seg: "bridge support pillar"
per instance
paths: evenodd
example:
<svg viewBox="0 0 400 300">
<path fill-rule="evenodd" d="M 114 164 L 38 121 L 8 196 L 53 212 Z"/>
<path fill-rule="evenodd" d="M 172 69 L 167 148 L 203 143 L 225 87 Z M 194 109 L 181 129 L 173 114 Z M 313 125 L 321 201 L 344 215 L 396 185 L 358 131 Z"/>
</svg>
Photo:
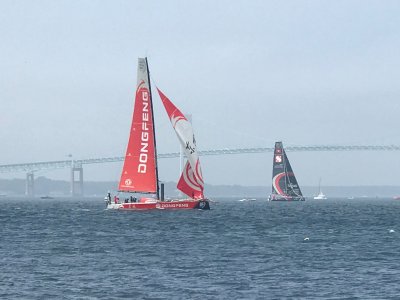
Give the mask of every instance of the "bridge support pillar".
<svg viewBox="0 0 400 300">
<path fill-rule="evenodd" d="M 79 196 L 83 196 L 83 170 L 82 166 L 78 167 L 75 167 L 75 166 L 71 168 L 71 196 L 74 197 Z"/>
<path fill-rule="evenodd" d="M 32 172 L 30 172 L 26 174 L 26 186 L 25 195 L 28 197 L 34 197 L 34 173 Z"/>
</svg>

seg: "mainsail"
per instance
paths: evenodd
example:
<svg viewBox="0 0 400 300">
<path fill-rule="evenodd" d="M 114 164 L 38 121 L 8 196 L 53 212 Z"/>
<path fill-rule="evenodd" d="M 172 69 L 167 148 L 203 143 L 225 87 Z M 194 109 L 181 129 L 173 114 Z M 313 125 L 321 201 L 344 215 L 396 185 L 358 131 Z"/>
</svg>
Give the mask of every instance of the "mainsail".
<svg viewBox="0 0 400 300">
<path fill-rule="evenodd" d="M 301 191 L 286 154 L 283 148 L 282 142 L 276 142 L 275 146 L 273 162 L 272 190 L 271 200 L 304 200 Z"/>
<path fill-rule="evenodd" d="M 145 58 L 139 58 L 138 62 L 137 81 L 133 117 L 131 127 L 129 140 L 126 152 L 123 168 L 119 185 L 119 190 L 125 192 L 158 193 L 158 181 L 156 155 L 156 147 L 154 129 L 154 124 L 151 91 L 147 61 Z"/>
<path fill-rule="evenodd" d="M 192 125 L 177 107 L 157 88 L 158 92 L 179 140 L 183 147 L 187 160 L 187 161 L 177 186 L 179 190 L 180 190 L 187 195 L 195 199 L 203 199 L 204 182 L 203 181 L 199 158 L 197 153 L 196 142 L 193 131 Z"/>
</svg>

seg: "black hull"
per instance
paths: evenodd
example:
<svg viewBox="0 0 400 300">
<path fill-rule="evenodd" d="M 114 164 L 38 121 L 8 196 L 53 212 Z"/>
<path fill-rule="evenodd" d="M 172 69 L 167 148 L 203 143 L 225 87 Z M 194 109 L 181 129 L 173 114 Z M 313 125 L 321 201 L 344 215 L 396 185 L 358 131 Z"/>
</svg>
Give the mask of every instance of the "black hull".
<svg viewBox="0 0 400 300">
<path fill-rule="evenodd" d="M 301 201 L 305 201 L 305 198 L 303 197 L 292 197 L 288 198 L 282 197 L 271 197 L 271 196 L 267 199 L 270 201 L 277 201 L 284 202 Z"/>
<path fill-rule="evenodd" d="M 303 198 L 299 198 L 295 199 L 279 199 L 269 200 L 271 201 L 275 201 L 286 202 L 301 201 L 305 201 L 305 199 Z"/>
<path fill-rule="evenodd" d="M 210 210 L 210 205 L 208 200 L 207 199 L 203 199 L 199 201 L 198 202 L 198 203 L 195 208 L 205 210 Z"/>
</svg>

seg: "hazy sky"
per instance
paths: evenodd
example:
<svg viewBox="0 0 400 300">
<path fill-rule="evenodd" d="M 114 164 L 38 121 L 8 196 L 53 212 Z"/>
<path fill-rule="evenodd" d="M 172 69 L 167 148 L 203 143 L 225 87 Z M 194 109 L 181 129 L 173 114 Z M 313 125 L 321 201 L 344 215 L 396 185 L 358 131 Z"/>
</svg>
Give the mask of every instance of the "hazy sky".
<svg viewBox="0 0 400 300">
<path fill-rule="evenodd" d="M 399 126 L 400 114 L 400 1 L 233 1 L 52 1 L 32 1 L 0 0 L 0 110 L 1 164 L 67 159 L 71 152 L 76 159 L 124 155 L 130 127 L 136 79 L 137 58 L 147 56 L 153 81 L 184 112 L 192 115 L 199 150 L 250 147 L 272 147 L 276 140 L 282 140 L 284 145 L 348 144 L 361 145 L 400 144 Z M 399 184 L 400 152 L 305 152 L 288 154 L 300 185 L 315 185 L 322 176 L 324 185 Z M 211 184 L 270 185 L 272 172 L 272 153 L 226 156 L 202 157 L 204 181 Z M 154 95 L 158 153 L 178 152 L 179 145 L 158 96 Z M 85 167 L 85 180 L 118 180 L 120 173 L 121 163 Z M 178 159 L 160 160 L 161 180 L 178 180 Z M 37 174 L 55 178 L 69 179 L 68 169 Z M 20 177 L 25 174 L 0 174 L 0 178 Z"/>
</svg>

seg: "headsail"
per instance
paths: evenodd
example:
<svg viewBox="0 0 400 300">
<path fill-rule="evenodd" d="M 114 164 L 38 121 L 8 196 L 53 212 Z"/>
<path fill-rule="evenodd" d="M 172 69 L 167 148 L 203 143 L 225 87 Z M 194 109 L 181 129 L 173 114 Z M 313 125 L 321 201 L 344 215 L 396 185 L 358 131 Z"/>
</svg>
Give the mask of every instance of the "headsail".
<svg viewBox="0 0 400 300">
<path fill-rule="evenodd" d="M 180 190 L 190 197 L 194 198 L 195 199 L 204 199 L 204 195 L 203 192 L 204 188 L 204 184 L 201 177 L 200 179 L 194 174 L 196 174 L 191 167 L 189 161 L 187 161 L 185 167 L 182 172 L 180 179 L 177 185 L 178 189 Z M 199 170 L 196 172 L 201 174 L 200 166 L 200 162 L 201 161 L 197 160 L 198 164 L 197 163 Z"/>
<path fill-rule="evenodd" d="M 147 59 L 143 58 L 138 58 L 137 84 L 135 98 L 133 117 L 131 126 L 130 135 L 125 157 L 124 164 L 119 185 L 119 190 L 129 192 L 158 193 L 158 186 L 155 139 L 154 130 L 154 125 L 151 90 L 150 86 Z"/>
<path fill-rule="evenodd" d="M 275 146 L 273 162 L 272 195 L 272 199 L 277 198 L 281 198 L 289 200 L 304 200 L 301 191 L 286 154 L 283 148 L 282 142 L 276 142 Z"/>
<path fill-rule="evenodd" d="M 177 107 L 158 89 L 157 89 L 177 136 L 184 149 L 187 158 L 187 162 L 181 176 L 177 186 L 179 190 L 180 190 L 187 195 L 195 199 L 200 199 L 204 198 L 203 192 L 204 188 L 204 184 L 202 176 L 201 168 L 196 146 L 196 142 L 193 131 L 192 125 Z"/>
</svg>

